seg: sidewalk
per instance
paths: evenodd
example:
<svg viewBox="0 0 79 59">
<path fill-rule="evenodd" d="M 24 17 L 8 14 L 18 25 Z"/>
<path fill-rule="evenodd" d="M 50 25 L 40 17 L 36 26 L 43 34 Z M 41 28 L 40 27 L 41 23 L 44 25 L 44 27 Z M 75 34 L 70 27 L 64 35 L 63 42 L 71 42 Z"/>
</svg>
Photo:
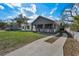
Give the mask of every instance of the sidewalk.
<svg viewBox="0 0 79 59">
<path fill-rule="evenodd" d="M 7 55 L 4 56 L 63 56 L 63 46 L 66 40 L 66 37 L 61 37 L 55 41 L 55 42 L 51 44 L 44 41 L 52 37 L 54 36 L 48 36 L 48 37 L 40 39 L 31 43 L 27 45 L 12 52 L 7 54 Z"/>
</svg>

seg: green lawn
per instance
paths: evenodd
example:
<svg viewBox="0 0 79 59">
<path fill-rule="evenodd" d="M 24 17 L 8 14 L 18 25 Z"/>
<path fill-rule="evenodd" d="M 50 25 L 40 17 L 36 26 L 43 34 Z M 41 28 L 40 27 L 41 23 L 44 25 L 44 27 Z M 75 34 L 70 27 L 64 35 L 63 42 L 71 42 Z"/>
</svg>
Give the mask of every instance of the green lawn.
<svg viewBox="0 0 79 59">
<path fill-rule="evenodd" d="M 24 32 L 14 31 L 16 32 L 10 31 L 2 31 L 4 32 L 0 32 L 0 55 L 4 55 L 9 52 L 15 50 L 15 49 L 23 46 L 36 40 L 40 38 L 44 37 L 46 36 L 41 34 L 30 32 Z"/>
</svg>

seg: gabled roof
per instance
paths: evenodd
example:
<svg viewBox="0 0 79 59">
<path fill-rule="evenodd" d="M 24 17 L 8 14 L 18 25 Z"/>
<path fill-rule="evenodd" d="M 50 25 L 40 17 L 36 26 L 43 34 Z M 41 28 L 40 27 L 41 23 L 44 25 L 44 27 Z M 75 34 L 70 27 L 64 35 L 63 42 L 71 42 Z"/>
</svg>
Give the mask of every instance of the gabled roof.
<svg viewBox="0 0 79 59">
<path fill-rule="evenodd" d="M 51 19 L 49 19 L 47 18 L 42 16 L 38 16 L 32 23 L 32 24 L 37 20 L 40 18 L 48 20 L 52 22 L 56 22 Z"/>
</svg>

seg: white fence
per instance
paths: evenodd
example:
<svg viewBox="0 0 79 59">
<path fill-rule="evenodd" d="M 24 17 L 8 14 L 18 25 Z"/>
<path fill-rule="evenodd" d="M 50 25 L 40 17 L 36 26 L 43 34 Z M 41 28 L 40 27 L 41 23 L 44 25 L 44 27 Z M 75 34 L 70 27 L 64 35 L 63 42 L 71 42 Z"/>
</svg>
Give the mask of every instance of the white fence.
<svg viewBox="0 0 79 59">
<path fill-rule="evenodd" d="M 75 32 L 70 30 L 70 28 L 65 29 L 72 34 L 74 38 L 75 39 L 79 41 L 79 32 Z"/>
<path fill-rule="evenodd" d="M 74 32 L 74 39 L 77 39 L 79 42 L 79 32 Z"/>
</svg>

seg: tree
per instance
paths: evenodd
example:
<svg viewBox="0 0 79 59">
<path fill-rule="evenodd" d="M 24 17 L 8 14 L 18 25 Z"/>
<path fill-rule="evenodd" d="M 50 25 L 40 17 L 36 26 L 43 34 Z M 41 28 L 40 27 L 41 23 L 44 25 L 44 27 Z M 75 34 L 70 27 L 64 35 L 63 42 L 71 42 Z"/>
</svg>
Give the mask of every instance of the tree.
<svg viewBox="0 0 79 59">
<path fill-rule="evenodd" d="M 71 26 L 71 30 L 75 31 L 79 31 L 79 15 L 75 16 L 72 18 L 74 19 Z"/>
<path fill-rule="evenodd" d="M 16 20 L 16 21 L 19 26 L 20 28 L 21 26 L 21 24 L 26 24 L 27 26 L 27 21 L 30 19 L 26 17 L 21 14 L 17 16 L 19 17 L 14 19 Z"/>
<path fill-rule="evenodd" d="M 78 11 L 79 7 L 79 4 L 78 3 L 73 6 L 75 6 L 73 10 L 75 10 L 75 14 L 77 15 L 74 15 L 76 16 L 72 15 L 73 21 L 71 25 L 71 30 L 75 31 L 79 31 L 79 15 Z M 72 11 L 71 14 L 73 13 Z"/>
<path fill-rule="evenodd" d="M 4 29 L 6 27 L 7 23 L 3 22 L 0 22 L 0 29 Z"/>
<path fill-rule="evenodd" d="M 72 7 L 72 9 L 67 10 L 69 9 L 65 10 L 64 9 L 65 15 L 66 16 L 63 16 L 64 21 L 66 18 L 69 23 L 70 19 L 67 17 L 71 17 L 72 18 L 70 27 L 71 29 L 71 30 L 75 31 L 79 31 L 79 15 L 78 11 L 79 7 L 79 4 L 73 4 L 75 5 Z M 74 16 L 74 14 L 75 14 L 75 15 Z"/>
</svg>

